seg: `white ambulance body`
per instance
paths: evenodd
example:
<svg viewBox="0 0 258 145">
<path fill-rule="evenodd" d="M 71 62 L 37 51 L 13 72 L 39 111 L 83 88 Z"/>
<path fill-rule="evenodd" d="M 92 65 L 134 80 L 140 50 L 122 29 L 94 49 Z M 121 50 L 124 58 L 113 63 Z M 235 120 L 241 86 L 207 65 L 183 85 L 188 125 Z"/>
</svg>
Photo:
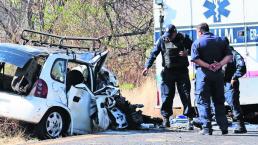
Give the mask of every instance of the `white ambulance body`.
<svg viewBox="0 0 258 145">
<path fill-rule="evenodd" d="M 154 36 L 155 42 L 160 36 L 160 31 L 162 27 L 163 31 L 168 24 L 174 24 L 177 28 L 178 31 L 189 35 L 193 41 L 198 38 L 195 29 L 197 25 L 203 22 L 209 23 L 210 31 L 216 35 L 228 37 L 232 46 L 244 57 L 247 67 L 247 72 L 245 76 L 240 79 L 240 99 L 241 105 L 248 106 L 253 106 L 251 108 L 258 112 L 258 47 L 258 1 L 250 0 L 155 0 L 154 3 Z M 160 91 L 159 85 L 161 81 L 160 72 L 162 69 L 161 61 L 161 56 L 160 54 L 156 61 L 156 74 L 158 93 L 157 102 L 157 106 L 160 106 Z M 181 107 L 182 105 L 177 93 L 174 102 L 174 107 Z M 189 73 L 191 80 L 194 80 L 194 68 L 192 62 L 189 67 L 190 73 Z M 194 98 L 194 81 L 192 81 L 191 96 L 193 105 L 195 105 Z M 161 28 L 160 17 L 164 15 L 164 22 Z"/>
</svg>

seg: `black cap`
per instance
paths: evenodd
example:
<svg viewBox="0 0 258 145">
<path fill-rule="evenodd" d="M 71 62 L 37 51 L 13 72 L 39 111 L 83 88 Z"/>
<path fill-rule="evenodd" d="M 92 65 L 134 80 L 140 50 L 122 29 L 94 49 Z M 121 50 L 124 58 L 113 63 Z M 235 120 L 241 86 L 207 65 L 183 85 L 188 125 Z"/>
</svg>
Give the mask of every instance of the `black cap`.
<svg viewBox="0 0 258 145">
<path fill-rule="evenodd" d="M 163 34 L 167 37 L 171 36 L 172 33 L 177 32 L 175 25 L 171 24 L 170 23 L 167 27 L 165 33 Z"/>
</svg>

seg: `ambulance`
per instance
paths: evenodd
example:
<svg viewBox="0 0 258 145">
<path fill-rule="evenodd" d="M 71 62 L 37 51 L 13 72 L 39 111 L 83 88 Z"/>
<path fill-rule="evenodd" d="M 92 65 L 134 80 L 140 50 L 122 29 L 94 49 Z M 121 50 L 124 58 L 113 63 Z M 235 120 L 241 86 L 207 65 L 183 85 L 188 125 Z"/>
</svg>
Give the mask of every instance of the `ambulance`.
<svg viewBox="0 0 258 145">
<path fill-rule="evenodd" d="M 258 1 L 250 0 L 154 0 L 154 43 L 158 40 L 161 34 L 165 29 L 168 24 L 174 24 L 179 32 L 189 35 L 193 41 L 197 39 L 197 34 L 195 30 L 197 25 L 203 22 L 209 23 L 210 31 L 216 35 L 221 36 L 226 36 L 230 41 L 230 45 L 234 47 L 244 58 L 247 66 L 247 73 L 240 80 L 240 102 L 246 118 L 255 118 L 258 114 L 258 7 L 257 9 Z M 160 92 L 160 88 L 161 78 L 160 73 L 162 69 L 161 61 L 162 62 L 161 54 L 156 59 L 156 70 L 157 92 L 157 101 L 156 106 L 160 107 L 161 103 Z M 192 84 L 191 89 L 191 94 L 192 104 L 196 107 L 196 103 L 194 100 L 194 79 L 195 69 L 193 63 L 190 62 L 189 73 Z M 173 107 L 182 107 L 182 105 L 177 92 L 174 101 Z"/>
</svg>

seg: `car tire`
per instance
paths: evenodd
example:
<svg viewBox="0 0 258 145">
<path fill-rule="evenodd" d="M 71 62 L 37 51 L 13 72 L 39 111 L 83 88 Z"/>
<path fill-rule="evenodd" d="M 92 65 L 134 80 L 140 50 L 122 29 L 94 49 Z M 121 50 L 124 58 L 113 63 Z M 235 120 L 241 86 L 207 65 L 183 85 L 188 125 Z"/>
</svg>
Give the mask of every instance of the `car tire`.
<svg viewBox="0 0 258 145">
<path fill-rule="evenodd" d="M 51 109 L 53 110 L 49 110 L 43 117 L 40 122 L 36 125 L 35 132 L 35 133 L 39 139 L 43 140 L 44 139 L 52 139 L 57 138 L 61 136 L 67 131 L 68 127 L 68 122 L 66 118 L 65 113 L 59 109 Z"/>
</svg>

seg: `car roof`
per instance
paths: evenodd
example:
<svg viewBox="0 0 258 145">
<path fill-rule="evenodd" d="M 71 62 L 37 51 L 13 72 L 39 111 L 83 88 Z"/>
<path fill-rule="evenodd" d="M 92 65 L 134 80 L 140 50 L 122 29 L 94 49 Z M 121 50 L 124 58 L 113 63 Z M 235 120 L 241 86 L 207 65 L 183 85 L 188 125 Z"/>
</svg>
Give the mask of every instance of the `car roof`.
<svg viewBox="0 0 258 145">
<path fill-rule="evenodd" d="M 0 43 L 0 62 L 7 62 L 11 64 L 15 65 L 21 68 L 23 68 L 26 63 L 31 59 L 37 56 L 44 55 L 48 55 L 47 51 L 39 49 L 36 49 L 35 47 L 24 45 L 15 44 L 5 43 Z"/>
<path fill-rule="evenodd" d="M 71 52 L 65 49 L 60 49 L 56 47 L 44 47 L 25 45 L 18 44 L 4 43 L 0 43 L 0 62 L 5 62 L 18 66 L 18 67 L 23 68 L 29 60 L 38 56 L 47 56 L 51 54 L 55 55 L 64 54 L 70 55 L 74 57 L 78 62 L 93 64 L 100 59 L 101 55 L 104 52 L 96 51 L 88 51 L 72 50 Z M 75 53 L 75 57 L 73 56 Z M 105 51 L 104 54 L 106 53 Z"/>
<path fill-rule="evenodd" d="M 7 43 L 2 43 L 0 44 L 0 48 L 1 50 L 5 50 L 7 49 L 14 52 L 15 53 L 22 53 L 31 55 L 35 56 L 42 55 L 47 53 L 46 51 L 42 49 L 38 49 L 32 46 L 26 45 L 17 44 Z"/>
</svg>

